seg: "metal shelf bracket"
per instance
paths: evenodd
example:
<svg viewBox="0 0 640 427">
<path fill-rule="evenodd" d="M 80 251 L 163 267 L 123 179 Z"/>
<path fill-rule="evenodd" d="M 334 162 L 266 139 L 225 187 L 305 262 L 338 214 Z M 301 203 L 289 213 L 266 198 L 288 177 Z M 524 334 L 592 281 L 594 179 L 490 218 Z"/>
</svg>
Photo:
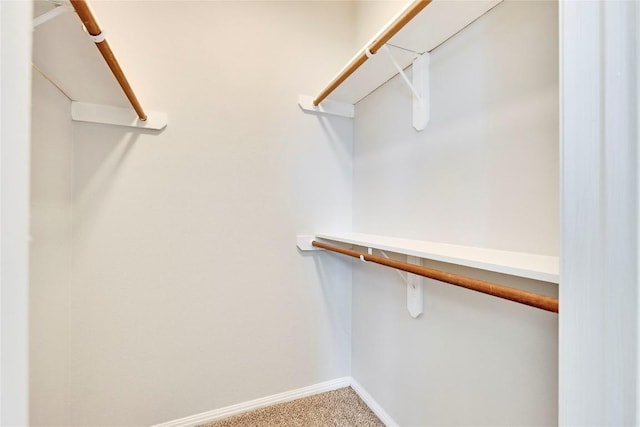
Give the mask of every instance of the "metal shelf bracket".
<svg viewBox="0 0 640 427">
<path fill-rule="evenodd" d="M 406 284 L 407 288 L 407 308 L 412 318 L 417 318 L 424 312 L 424 285 L 423 287 L 424 280 L 422 276 L 410 273 L 403 274 L 399 270 L 395 270 Z M 421 265 L 421 259 L 418 257 L 407 255 L 407 262 L 416 265 Z M 380 251 L 385 258 L 389 259 L 388 255 L 384 251 Z"/>
<path fill-rule="evenodd" d="M 311 96 L 303 95 L 299 95 L 298 104 L 305 113 L 319 115 L 319 116 L 330 115 L 350 118 L 354 118 L 355 114 L 355 108 L 353 104 L 330 100 L 326 100 L 316 107 L 313 103 L 314 98 Z"/>
<path fill-rule="evenodd" d="M 417 131 L 421 131 L 425 129 L 430 119 L 430 92 L 429 77 L 430 55 L 428 52 L 417 56 L 412 63 L 412 81 L 410 81 L 402 68 L 393 56 L 387 45 L 384 45 L 382 49 L 387 53 L 391 61 L 399 73 L 401 77 L 413 94 L 413 115 L 412 120 L 413 126 Z"/>
</svg>

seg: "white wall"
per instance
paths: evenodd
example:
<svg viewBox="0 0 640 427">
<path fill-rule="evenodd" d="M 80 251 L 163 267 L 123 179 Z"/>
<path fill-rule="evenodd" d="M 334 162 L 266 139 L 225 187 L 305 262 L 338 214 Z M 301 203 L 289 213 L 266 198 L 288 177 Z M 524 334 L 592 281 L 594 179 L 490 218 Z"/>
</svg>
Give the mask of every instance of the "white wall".
<svg viewBox="0 0 640 427">
<path fill-rule="evenodd" d="M 0 203 L 1 213 L 0 238 L 1 242 L 0 261 L 0 425 L 28 425 L 28 274 L 29 156 L 31 69 L 30 65 L 31 47 L 31 2 L 1 1 L 0 6 Z"/>
<path fill-rule="evenodd" d="M 356 11 L 355 18 L 355 44 L 358 49 L 361 48 L 368 42 L 398 13 L 404 8 L 409 1 L 405 0 L 357 0 L 355 4 Z"/>
<path fill-rule="evenodd" d="M 58 425 L 67 425 L 69 413 L 68 397 L 69 317 L 69 291 L 71 283 L 72 256 L 71 237 L 71 191 L 73 166 L 72 159 L 72 125 L 69 117 L 70 101 L 39 73 L 34 71 L 32 89 L 31 224 L 30 271 L 30 424 L 47 426 Z"/>
<path fill-rule="evenodd" d="M 398 76 L 360 102 L 355 110 L 353 231 L 558 256 L 558 71 L 557 4 L 553 2 L 515 2 L 505 1 L 431 54 L 431 122 L 426 131 L 418 133 L 411 127 L 411 95 Z M 400 425 L 553 425 L 557 423 L 557 315 L 427 280 L 425 287 L 425 313 L 417 320 L 411 319 L 406 309 L 406 288 L 393 270 L 355 262 L 353 275 L 352 374 Z M 557 296 L 556 285 L 428 262 L 430 266 Z"/>
<path fill-rule="evenodd" d="M 170 124 L 162 134 L 81 123 L 73 123 L 73 266 L 70 299 L 68 411 L 71 425 L 150 425 L 348 375 L 350 371 L 351 274 L 349 261 L 332 257 L 305 256 L 295 249 L 295 234 L 325 227 L 348 230 L 351 225 L 352 150 L 353 124 L 346 119 L 325 119 L 303 114 L 296 104 L 298 93 L 315 93 L 353 53 L 353 4 L 339 2 L 94 2 L 93 6 L 122 65 L 145 108 L 169 112 Z"/>
</svg>

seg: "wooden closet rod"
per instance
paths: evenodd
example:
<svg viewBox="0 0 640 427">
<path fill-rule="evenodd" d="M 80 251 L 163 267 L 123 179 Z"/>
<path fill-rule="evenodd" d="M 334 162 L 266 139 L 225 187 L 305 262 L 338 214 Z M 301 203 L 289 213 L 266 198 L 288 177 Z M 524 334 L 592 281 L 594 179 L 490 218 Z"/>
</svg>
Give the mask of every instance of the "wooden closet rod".
<svg viewBox="0 0 640 427">
<path fill-rule="evenodd" d="M 364 253 L 320 242 L 314 241 L 311 244 L 316 247 L 372 262 L 443 282 L 512 301 L 533 307 L 552 312 L 558 313 L 559 306 L 558 299 L 547 296 L 525 291 L 467 277 L 428 268 Z"/>
<path fill-rule="evenodd" d="M 87 31 L 93 38 L 96 45 L 124 92 L 141 121 L 147 121 L 147 116 L 144 111 L 113 53 L 107 41 L 102 35 L 102 31 L 89 7 L 88 3 L 84 0 L 71 0 L 71 3 L 84 25 Z"/>
<path fill-rule="evenodd" d="M 374 54 L 409 22 L 433 0 L 415 0 L 407 9 L 404 13 L 397 18 L 368 48 L 369 54 Z M 347 66 L 313 101 L 313 105 L 317 106 L 332 92 L 364 63 L 369 59 L 365 50 L 350 62 Z"/>
</svg>

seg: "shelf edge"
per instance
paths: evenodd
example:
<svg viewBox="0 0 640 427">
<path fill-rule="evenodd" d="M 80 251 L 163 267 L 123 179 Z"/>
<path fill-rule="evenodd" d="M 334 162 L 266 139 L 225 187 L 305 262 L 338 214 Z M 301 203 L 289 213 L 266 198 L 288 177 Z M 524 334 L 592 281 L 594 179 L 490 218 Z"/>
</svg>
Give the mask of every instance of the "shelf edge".
<svg viewBox="0 0 640 427">
<path fill-rule="evenodd" d="M 365 239 L 363 235 L 359 235 L 360 239 L 348 234 L 343 235 L 326 233 L 315 233 L 316 238 L 327 240 L 392 252 L 448 263 L 530 279 L 559 284 L 559 271 L 552 271 L 548 269 L 535 269 L 520 264 L 498 263 L 487 260 L 467 258 L 455 255 L 426 250 L 419 250 L 405 246 L 381 243 L 375 239 L 393 239 L 392 237 L 380 236 L 374 236 L 370 239 Z M 474 250 L 486 252 L 492 252 L 496 256 L 509 256 L 530 257 L 559 265 L 559 259 L 556 257 L 518 252 L 514 252 L 475 247 L 455 245 L 434 242 L 416 241 L 405 239 L 397 239 L 403 241 L 408 241 L 418 244 L 446 245 L 449 249 L 459 248 L 463 250 Z"/>
</svg>

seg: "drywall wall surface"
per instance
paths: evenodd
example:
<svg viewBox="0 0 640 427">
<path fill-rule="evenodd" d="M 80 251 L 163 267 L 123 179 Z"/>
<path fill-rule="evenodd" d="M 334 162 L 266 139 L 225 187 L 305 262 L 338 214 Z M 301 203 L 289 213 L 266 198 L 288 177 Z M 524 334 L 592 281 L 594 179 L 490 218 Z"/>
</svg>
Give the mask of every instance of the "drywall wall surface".
<svg viewBox="0 0 640 427">
<path fill-rule="evenodd" d="M 355 3 L 355 43 L 357 48 L 361 48 L 368 42 L 397 14 L 404 8 L 409 1 L 403 0 L 384 0 L 380 1 L 358 0 Z"/>
<path fill-rule="evenodd" d="M 549 255 L 558 255 L 558 75 L 557 2 L 504 2 L 431 53 L 431 122 L 424 132 L 416 132 L 411 125 L 411 92 L 397 76 L 356 105 L 354 153 L 354 231 L 423 240 Z M 427 280 L 424 315 L 412 320 L 406 309 L 406 287 L 396 273 L 381 267 L 355 262 L 353 275 L 352 374 L 400 425 L 553 425 L 557 423 L 557 315 Z M 425 261 L 426 265 L 544 294 L 557 295 L 556 285 Z"/>
<path fill-rule="evenodd" d="M 32 82 L 31 197 L 30 292 L 30 425 L 68 425 L 68 400 L 69 296 L 72 265 L 71 231 L 72 171 L 72 126 L 70 118 L 70 100 L 66 97 L 39 73 L 34 70 Z"/>
<path fill-rule="evenodd" d="M 431 54 L 431 121 L 424 132 L 416 132 L 411 125 L 411 93 L 402 80 L 397 77 L 357 105 L 356 130 L 356 145 L 354 149 L 354 230 L 401 237 L 550 255 L 558 255 L 558 174 L 557 31 L 554 2 L 510 2 L 496 8 Z"/>
<path fill-rule="evenodd" d="M 29 194 L 29 162 L 31 69 L 30 65 L 31 47 L 31 2 L 1 1 L 0 6 L 0 211 L 0 355 L 0 425 L 29 425 L 28 402 L 28 272 Z"/>
<path fill-rule="evenodd" d="M 347 231 L 351 228 L 352 121 L 342 118 L 327 119 L 304 114 L 297 105 L 298 93 L 313 93 L 352 55 L 353 4 L 340 2 L 157 2 L 97 2 L 92 6 L 108 34 L 111 45 L 145 108 L 169 113 L 169 126 L 159 133 L 81 123 L 74 123 L 74 172 L 73 216 L 74 276 L 71 298 L 70 394 L 71 425 L 151 425 L 341 377 L 350 373 L 351 263 L 337 257 L 301 254 L 295 246 L 296 235 L 327 227 Z"/>
</svg>

